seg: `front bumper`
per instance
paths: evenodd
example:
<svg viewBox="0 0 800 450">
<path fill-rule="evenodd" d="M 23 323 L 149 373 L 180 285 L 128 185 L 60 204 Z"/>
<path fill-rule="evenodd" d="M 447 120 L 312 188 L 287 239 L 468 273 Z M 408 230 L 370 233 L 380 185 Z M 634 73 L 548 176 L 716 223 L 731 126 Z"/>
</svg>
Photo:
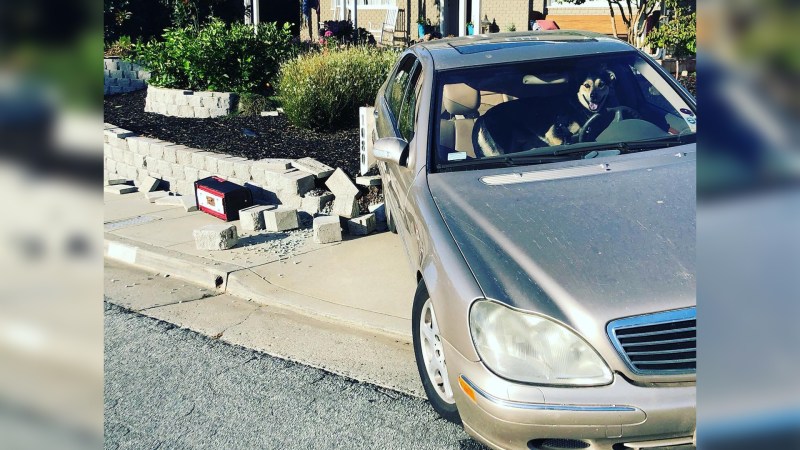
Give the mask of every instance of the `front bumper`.
<svg viewBox="0 0 800 450">
<path fill-rule="evenodd" d="M 645 387 L 632 384 L 617 374 L 613 383 L 607 386 L 566 388 L 533 386 L 510 382 L 493 374 L 480 362 L 469 361 L 445 341 L 445 349 L 450 380 L 461 417 L 466 431 L 478 440 L 495 449 L 515 449 L 526 450 L 540 448 L 573 448 L 581 440 L 587 449 L 649 448 L 691 448 L 696 424 L 696 401 L 695 386 L 686 384 L 666 387 Z"/>
</svg>

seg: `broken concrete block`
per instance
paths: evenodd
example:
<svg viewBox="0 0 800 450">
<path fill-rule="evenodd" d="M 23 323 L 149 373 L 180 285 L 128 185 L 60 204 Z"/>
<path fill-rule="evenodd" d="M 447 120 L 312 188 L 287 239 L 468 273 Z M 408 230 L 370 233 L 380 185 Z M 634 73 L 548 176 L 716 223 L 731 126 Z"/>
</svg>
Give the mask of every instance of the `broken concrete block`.
<svg viewBox="0 0 800 450">
<path fill-rule="evenodd" d="M 138 181 L 138 185 L 139 189 L 143 192 L 151 192 L 157 190 L 161 183 L 161 180 L 151 176 L 142 176 Z"/>
<path fill-rule="evenodd" d="M 106 183 L 106 185 L 113 186 L 113 185 L 117 185 L 128 184 L 129 180 L 128 179 L 120 178 L 115 178 L 113 179 L 108 179 Z"/>
<path fill-rule="evenodd" d="M 110 186 L 104 186 L 104 192 L 115 194 L 126 194 L 136 192 L 137 188 L 135 186 L 123 185 L 114 185 Z"/>
<path fill-rule="evenodd" d="M 276 205 L 256 205 L 240 210 L 239 213 L 240 226 L 244 231 L 259 231 L 265 229 L 265 225 L 264 212 L 268 210 L 275 209 Z"/>
<path fill-rule="evenodd" d="M 347 223 L 348 225 L 348 230 L 351 235 L 367 235 L 375 230 L 376 224 L 375 214 L 370 213 L 365 215 L 350 219 Z"/>
<path fill-rule="evenodd" d="M 337 198 L 347 197 L 356 198 L 360 195 L 358 188 L 354 185 L 344 171 L 339 168 L 337 168 L 329 178 L 325 182 L 325 184 L 328 188 L 335 196 Z"/>
<path fill-rule="evenodd" d="M 356 177 L 356 184 L 364 186 L 377 186 L 381 185 L 381 179 L 379 175 L 373 176 L 362 176 Z"/>
<path fill-rule="evenodd" d="M 334 172 L 333 168 L 314 159 L 309 157 L 306 157 L 299 159 L 292 162 L 292 166 L 299 170 L 310 174 L 319 179 L 328 177 Z"/>
<path fill-rule="evenodd" d="M 225 224 L 212 224 L 193 230 L 193 234 L 195 241 L 197 250 L 223 250 L 233 248 L 238 242 L 238 234 L 235 225 Z"/>
<path fill-rule="evenodd" d="M 145 192 L 144 196 L 146 200 L 147 200 L 151 203 L 155 203 L 157 199 L 163 198 L 169 196 L 169 192 L 165 191 L 152 191 L 148 192 Z"/>
<path fill-rule="evenodd" d="M 280 206 L 276 208 L 263 211 L 263 215 L 265 227 L 266 230 L 275 232 L 280 231 L 285 231 L 295 229 L 299 227 L 299 221 L 296 209 L 283 206 Z"/>
<path fill-rule="evenodd" d="M 272 116 L 276 117 L 279 115 L 278 111 L 262 111 L 260 115 L 263 117 Z"/>
<path fill-rule="evenodd" d="M 275 189 L 282 193 L 299 196 L 303 195 L 315 187 L 315 180 L 314 176 L 298 170 L 294 170 L 285 172 L 279 175 Z"/>
<path fill-rule="evenodd" d="M 253 166 L 259 168 L 268 170 L 279 171 L 283 171 L 292 167 L 292 160 L 283 158 L 267 158 L 255 161 L 254 160 Z"/>
<path fill-rule="evenodd" d="M 181 207 L 187 212 L 197 211 L 198 209 L 195 197 L 191 196 L 179 195 L 173 195 L 169 196 L 165 196 L 161 197 L 155 199 L 155 204 L 158 205 L 172 206 Z"/>
<path fill-rule="evenodd" d="M 371 205 L 370 204 L 368 208 L 370 213 L 374 213 L 377 222 L 379 223 L 386 222 L 386 209 L 384 203 L 378 203 L 380 204 Z"/>
<path fill-rule="evenodd" d="M 336 215 L 347 218 L 352 218 L 358 216 L 359 212 L 359 208 L 358 204 L 357 199 L 353 198 L 344 198 L 336 197 L 333 202 L 331 210 L 331 214 Z"/>
<path fill-rule="evenodd" d="M 301 198 L 301 203 L 299 209 L 309 214 L 314 215 L 320 213 L 324 209 L 325 205 L 334 200 L 334 194 L 326 193 L 319 196 L 308 196 Z"/>
<path fill-rule="evenodd" d="M 342 232 L 339 217 L 335 216 L 321 216 L 313 219 L 313 238 L 316 243 L 323 244 L 342 241 Z"/>
</svg>

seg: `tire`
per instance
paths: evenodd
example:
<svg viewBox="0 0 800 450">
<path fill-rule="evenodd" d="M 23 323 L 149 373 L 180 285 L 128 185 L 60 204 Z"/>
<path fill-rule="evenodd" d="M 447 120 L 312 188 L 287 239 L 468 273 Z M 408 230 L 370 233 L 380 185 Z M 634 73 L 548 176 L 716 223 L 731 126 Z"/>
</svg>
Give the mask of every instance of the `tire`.
<svg viewBox="0 0 800 450">
<path fill-rule="evenodd" d="M 461 419 L 453 395 L 452 388 L 447 377 L 446 363 L 437 320 L 430 297 L 423 281 L 420 281 L 415 294 L 412 316 L 412 333 L 416 363 L 422 384 L 429 401 L 435 411 L 444 419 L 453 423 L 461 424 Z M 426 364 L 426 356 L 429 362 Z"/>
</svg>

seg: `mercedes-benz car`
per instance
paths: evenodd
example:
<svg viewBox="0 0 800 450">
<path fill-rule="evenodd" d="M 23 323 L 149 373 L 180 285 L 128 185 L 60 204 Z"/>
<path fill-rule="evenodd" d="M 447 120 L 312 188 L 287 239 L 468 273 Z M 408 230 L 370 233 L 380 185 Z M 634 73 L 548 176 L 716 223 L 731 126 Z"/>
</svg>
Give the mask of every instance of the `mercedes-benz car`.
<svg viewBox="0 0 800 450">
<path fill-rule="evenodd" d="M 418 283 L 412 311 L 413 342 L 419 373 L 430 404 L 445 419 L 461 424 L 472 437 L 495 449 L 563 449 L 694 448 L 696 397 L 695 159 L 696 100 L 649 57 L 622 41 L 584 32 L 555 31 L 482 35 L 432 41 L 416 45 L 403 52 L 375 99 L 374 153 L 383 182 L 389 228 L 399 234 Z"/>
</svg>

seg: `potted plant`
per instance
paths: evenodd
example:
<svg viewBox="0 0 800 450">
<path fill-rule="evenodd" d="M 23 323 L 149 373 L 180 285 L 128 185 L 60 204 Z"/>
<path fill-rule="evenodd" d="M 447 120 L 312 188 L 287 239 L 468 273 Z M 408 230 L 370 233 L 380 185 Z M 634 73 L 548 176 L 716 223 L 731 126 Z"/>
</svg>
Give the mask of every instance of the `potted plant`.
<svg viewBox="0 0 800 450">
<path fill-rule="evenodd" d="M 472 22 L 471 21 L 467 23 L 467 35 L 473 35 L 474 33 L 474 26 Z"/>
</svg>

